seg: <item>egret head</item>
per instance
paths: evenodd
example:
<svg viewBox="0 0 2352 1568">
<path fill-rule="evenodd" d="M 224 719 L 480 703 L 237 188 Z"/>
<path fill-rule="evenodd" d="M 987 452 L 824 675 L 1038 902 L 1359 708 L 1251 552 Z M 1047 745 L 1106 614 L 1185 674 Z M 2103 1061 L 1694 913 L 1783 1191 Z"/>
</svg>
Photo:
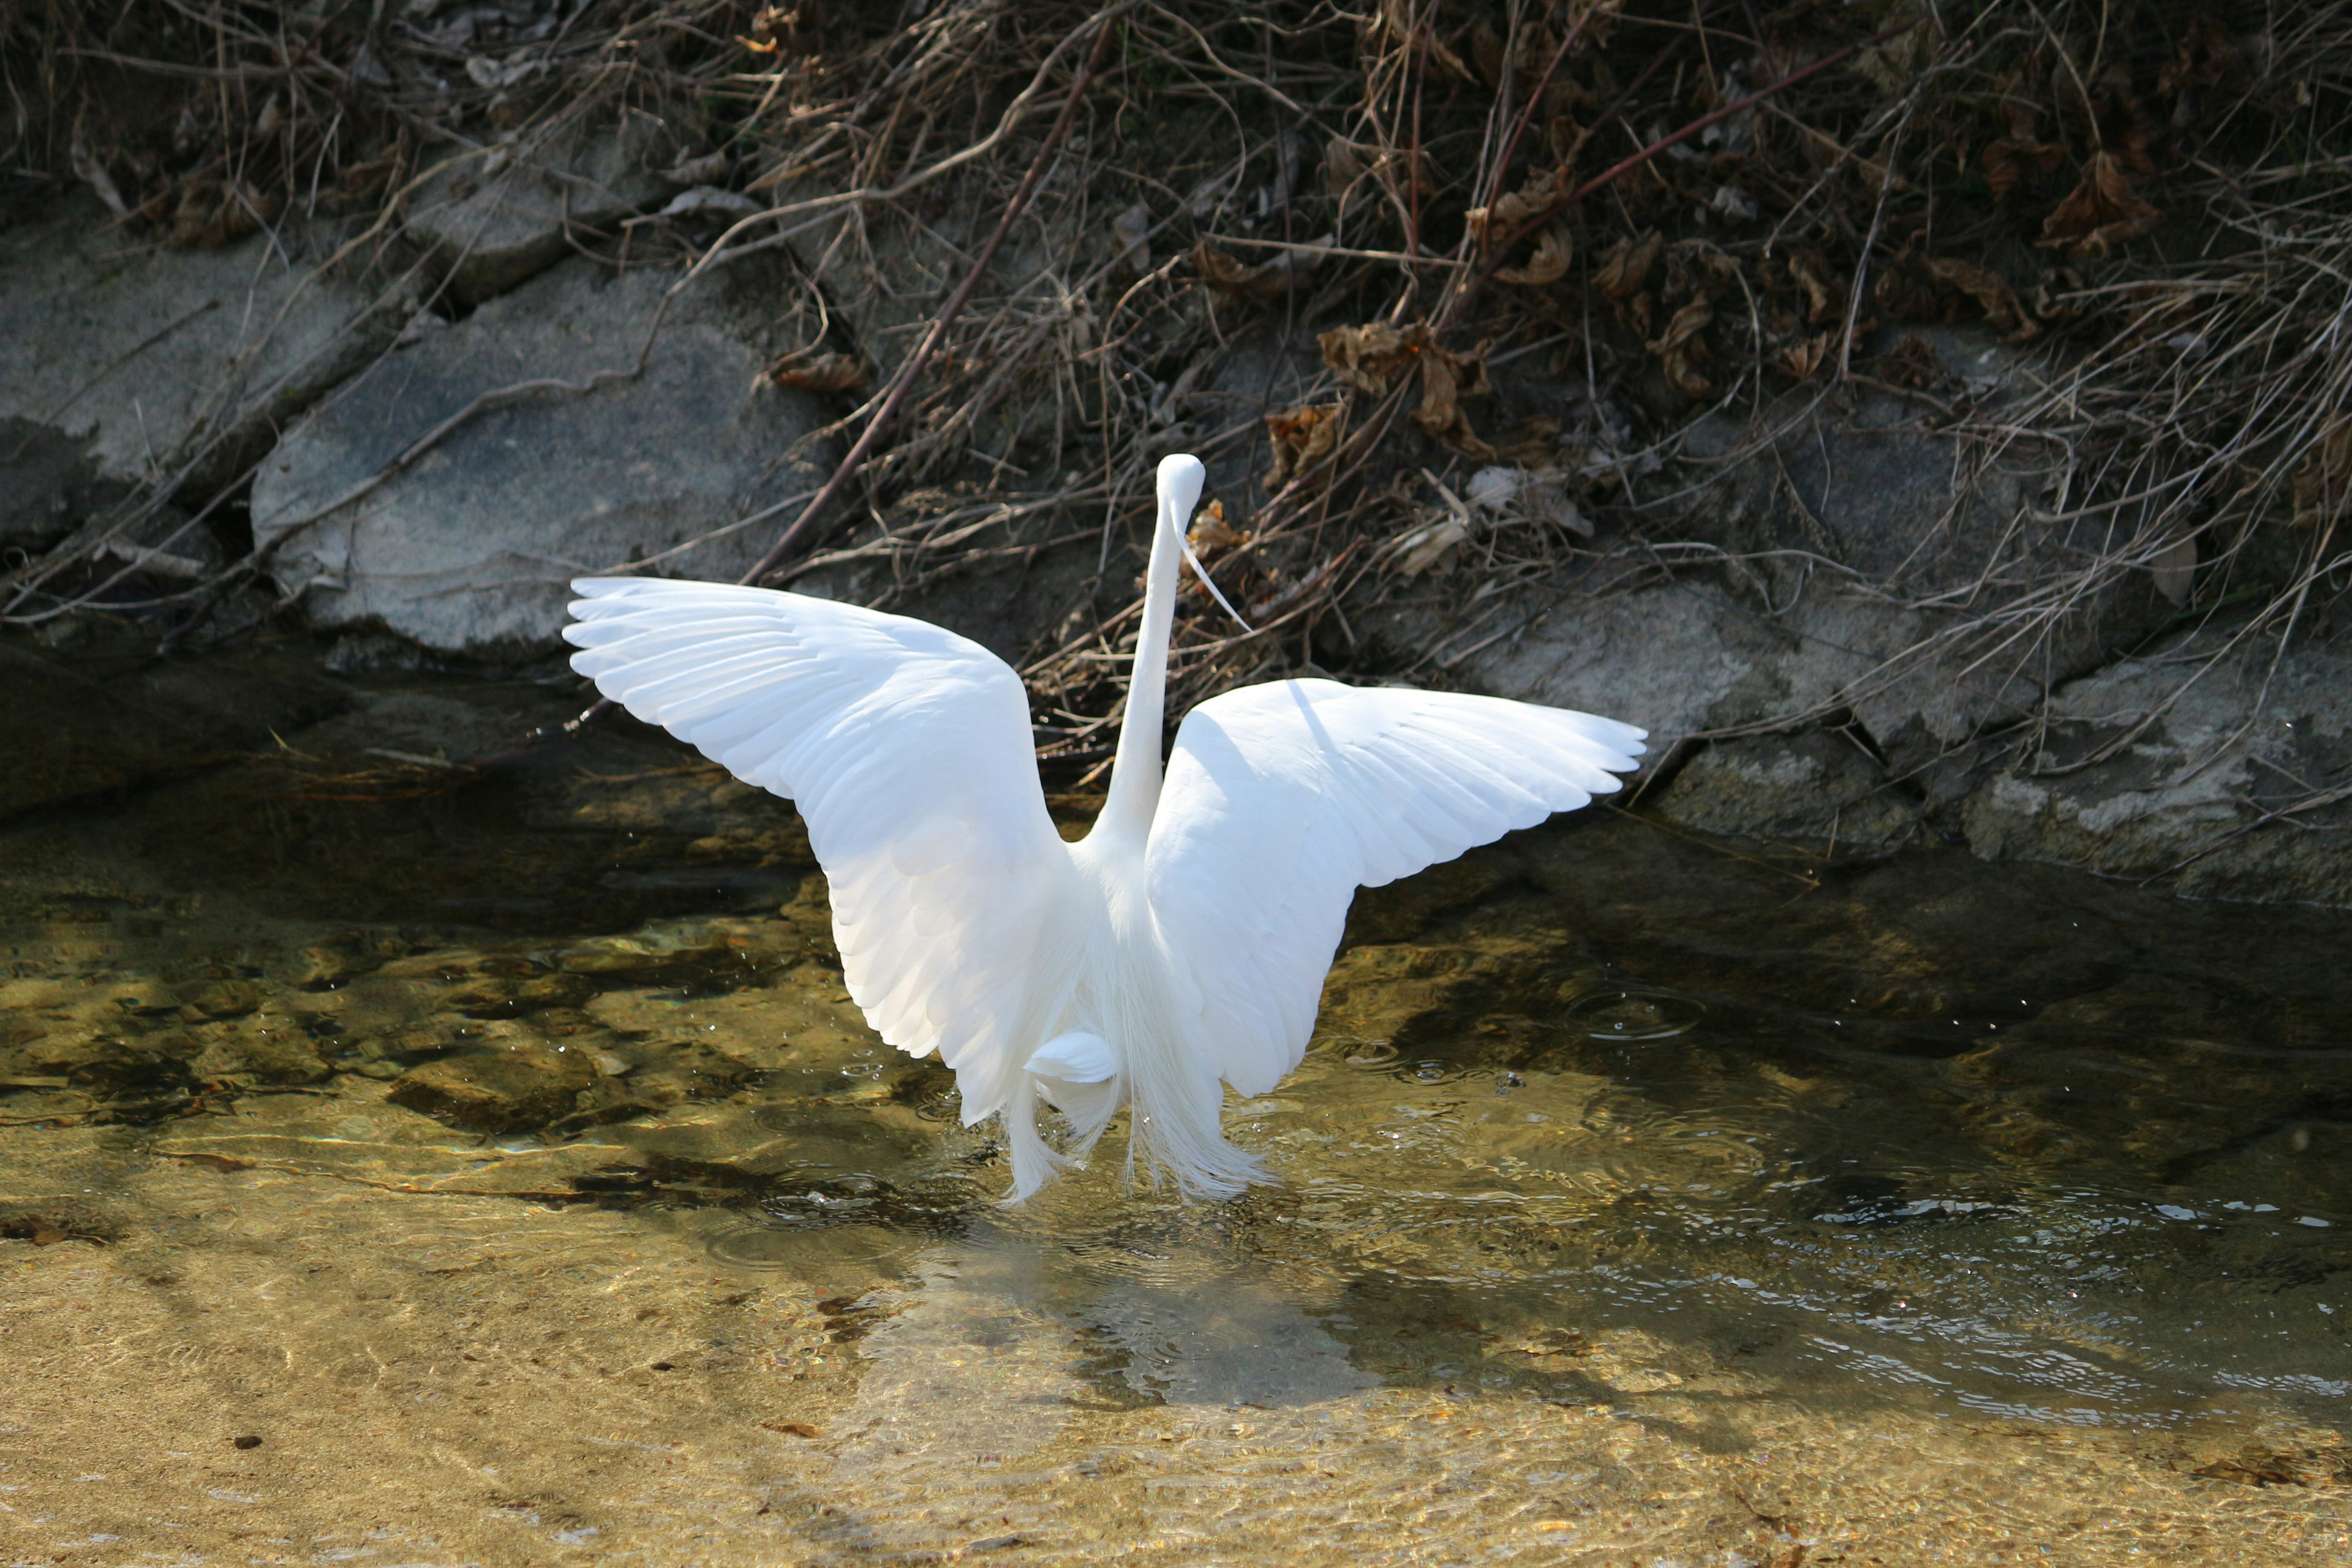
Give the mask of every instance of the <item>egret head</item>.
<svg viewBox="0 0 2352 1568">
<path fill-rule="evenodd" d="M 1162 515 L 1171 519 L 1180 534 L 1189 522 L 1205 483 L 1206 470 L 1200 459 L 1189 454 L 1173 454 L 1162 459 L 1158 468 L 1158 491 Z"/>
<path fill-rule="evenodd" d="M 1176 453 L 1162 459 L 1157 471 L 1160 526 L 1171 530 L 1185 562 L 1215 601 L 1245 633 L 1252 629 L 1214 583 L 1194 552 L 1186 532 L 1205 481 L 1206 468 L 1195 456 Z"/>
</svg>

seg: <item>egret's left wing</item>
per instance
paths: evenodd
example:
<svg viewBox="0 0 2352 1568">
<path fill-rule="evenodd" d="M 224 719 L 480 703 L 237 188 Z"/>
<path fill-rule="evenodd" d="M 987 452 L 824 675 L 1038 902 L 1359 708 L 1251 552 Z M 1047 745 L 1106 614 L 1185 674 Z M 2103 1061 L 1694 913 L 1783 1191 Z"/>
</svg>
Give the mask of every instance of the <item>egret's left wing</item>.
<svg viewBox="0 0 2352 1568">
<path fill-rule="evenodd" d="M 1381 885 L 1619 788 L 1614 773 L 1633 769 L 1645 731 L 1593 715 L 1490 698 L 1394 689 L 1353 689 L 1328 680 L 1293 680 L 1239 689 L 1201 704 L 1181 725 L 1148 845 L 1148 897 L 1171 953 L 1195 981 L 1218 1074 L 1246 1096 L 1268 1091 L 1301 1059 L 1355 888 Z"/>
<path fill-rule="evenodd" d="M 662 725 L 747 782 L 796 801 L 827 878 L 849 992 L 885 1040 L 919 1057 L 935 1048 L 963 1082 L 966 1119 L 988 1114 L 1010 1089 L 1074 958 L 1066 931 L 1072 864 L 1046 809 L 1034 758 L 1027 700 L 1018 675 L 984 647 L 932 624 L 809 596 L 748 587 L 649 579 L 590 579 L 575 584 L 572 667 L 640 719 Z"/>
</svg>

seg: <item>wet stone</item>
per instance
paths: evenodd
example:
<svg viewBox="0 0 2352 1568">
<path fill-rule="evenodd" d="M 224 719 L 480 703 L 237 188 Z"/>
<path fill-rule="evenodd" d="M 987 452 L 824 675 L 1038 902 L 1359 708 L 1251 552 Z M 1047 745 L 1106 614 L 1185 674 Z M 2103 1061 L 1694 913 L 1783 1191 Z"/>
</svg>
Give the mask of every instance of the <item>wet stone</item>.
<svg viewBox="0 0 2352 1568">
<path fill-rule="evenodd" d="M 253 1012 L 261 1005 L 264 994 L 258 985 L 245 980 L 215 980 L 196 989 L 189 998 L 183 1016 L 189 1018 L 225 1019 L 238 1017 Z"/>
<path fill-rule="evenodd" d="M 37 1199 L 0 1200 L 0 1239 L 26 1241 L 44 1247 L 69 1240 L 108 1244 L 121 1239 L 128 1226 L 122 1216 L 109 1207 L 80 1197 L 65 1195 Z"/>
<path fill-rule="evenodd" d="M 446 1005 L 470 1017 L 488 1019 L 519 1017 L 554 1009 L 577 1009 L 596 993 L 594 985 L 581 976 L 558 973 L 520 977 L 493 976 L 446 998 Z"/>
<path fill-rule="evenodd" d="M 278 1027 L 244 1026 L 224 1034 L 210 1042 L 192 1065 L 198 1077 L 208 1080 L 235 1079 L 255 1084 L 296 1084 L 314 1082 L 328 1077 L 331 1069 L 310 1039 L 280 1019 Z"/>
<path fill-rule="evenodd" d="M 593 1086 L 598 1074 L 587 1053 L 519 1044 L 499 1051 L 471 1051 L 425 1063 L 394 1079 L 387 1094 L 394 1102 L 466 1129 L 488 1132 L 520 1131 L 541 1127 L 574 1110 L 581 1091 Z"/>
<path fill-rule="evenodd" d="M 1906 840 L 1919 826 L 1918 803 L 1889 783 L 1877 761 L 1854 742 L 1842 735 L 1814 731 L 1792 736 L 1765 735 L 1718 742 L 1703 751 L 1680 771 L 1657 799 L 1657 813 L 1668 821 L 1703 831 L 1842 845 L 1863 850 L 1886 850 Z"/>
</svg>

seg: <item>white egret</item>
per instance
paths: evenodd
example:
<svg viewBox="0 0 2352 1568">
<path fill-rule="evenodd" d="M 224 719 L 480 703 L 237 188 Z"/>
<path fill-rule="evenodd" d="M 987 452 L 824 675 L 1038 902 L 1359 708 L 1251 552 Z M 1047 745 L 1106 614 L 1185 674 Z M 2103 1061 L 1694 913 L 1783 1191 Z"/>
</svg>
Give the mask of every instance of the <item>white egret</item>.
<svg viewBox="0 0 2352 1568">
<path fill-rule="evenodd" d="M 650 578 L 577 581 L 572 667 L 639 719 L 662 726 L 749 783 L 796 802 L 824 873 L 849 993 L 883 1039 L 918 1058 L 935 1051 L 957 1077 L 965 1124 L 999 1115 L 1013 1161 L 1013 1201 L 1028 1196 L 1093 1144 L 1118 1109 L 1132 1106 L 1129 1158 L 1168 1172 L 1188 1196 L 1227 1196 L 1272 1177 L 1221 1136 L 1222 1084 L 1247 1098 L 1270 1091 L 1302 1058 L 1355 888 L 1381 885 L 1618 788 L 1646 732 L 1606 718 L 1490 698 L 1297 679 L 1244 687 L 1203 701 L 1184 718 L 1162 774 L 1163 700 L 1180 556 L 1206 471 L 1194 457 L 1162 461 L 1141 626 L 1105 806 L 1086 838 L 1066 843 L 1049 818 L 1034 755 L 1030 710 L 1018 675 L 983 647 L 929 623 L 790 592 Z M 1038 1131 L 1041 1100 L 1068 1120 L 1060 1150 Z"/>
</svg>

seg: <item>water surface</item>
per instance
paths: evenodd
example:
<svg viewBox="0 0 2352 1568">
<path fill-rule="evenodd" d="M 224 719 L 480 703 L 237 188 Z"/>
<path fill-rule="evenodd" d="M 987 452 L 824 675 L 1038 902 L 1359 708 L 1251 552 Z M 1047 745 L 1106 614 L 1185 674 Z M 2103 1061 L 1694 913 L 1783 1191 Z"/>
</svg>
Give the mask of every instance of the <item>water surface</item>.
<svg viewBox="0 0 2352 1568">
<path fill-rule="evenodd" d="M 1010 1173 L 988 1135 L 958 1126 L 947 1074 L 881 1047 L 842 994 L 817 879 L 793 816 L 645 733 L 614 731 L 473 783 L 420 760 L 562 713 L 562 698 L 528 687 L 392 688 L 282 750 L 0 830 L 0 1562 L 1244 1563 L 2342 1563 L 2352 1548 L 2352 918 L 2189 904 L 2053 869 L 1986 867 L 1938 847 L 1874 863 L 1703 842 L 1620 814 L 1565 819 L 1360 901 L 1307 1060 L 1277 1094 L 1231 1107 L 1228 1126 L 1285 1179 L 1234 1204 L 1195 1206 L 1124 1182 L 1118 1128 L 1088 1170 L 1018 1211 L 997 1205 Z"/>
</svg>

